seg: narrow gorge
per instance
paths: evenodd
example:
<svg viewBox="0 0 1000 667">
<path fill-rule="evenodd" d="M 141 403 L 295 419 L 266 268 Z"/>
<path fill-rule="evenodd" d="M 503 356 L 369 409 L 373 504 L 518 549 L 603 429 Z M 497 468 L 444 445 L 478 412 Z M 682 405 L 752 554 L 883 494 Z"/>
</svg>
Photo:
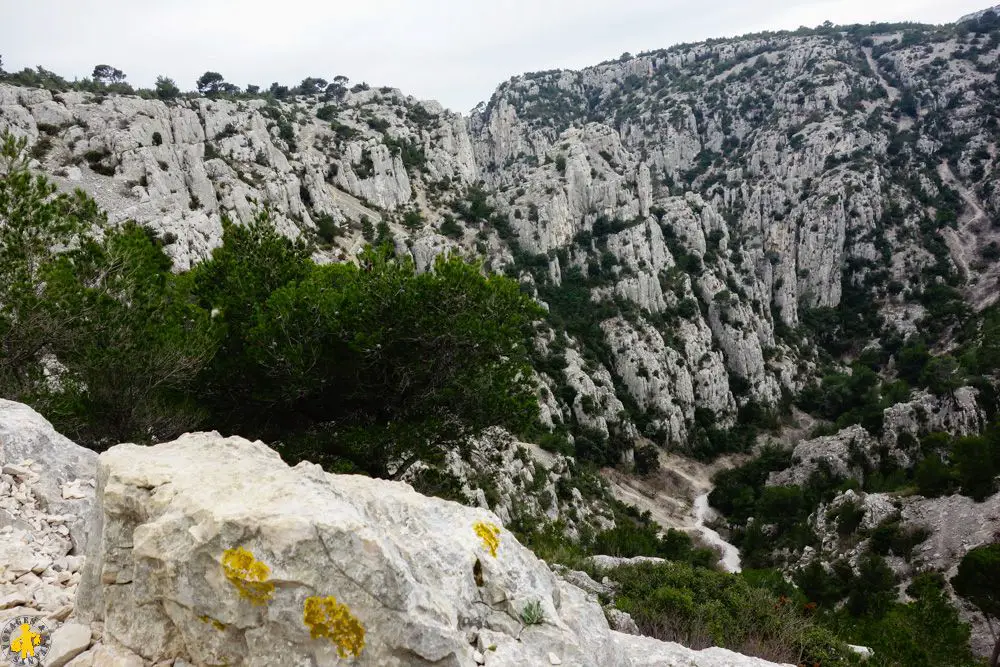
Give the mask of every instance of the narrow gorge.
<svg viewBox="0 0 1000 667">
<path fill-rule="evenodd" d="M 357 664 L 762 665 L 766 664 L 981 665 L 994 649 L 993 606 L 968 582 L 989 581 L 1000 534 L 1000 383 L 1000 15 L 987 10 L 941 26 L 909 23 L 832 26 L 715 39 L 620 57 L 583 69 L 514 75 L 468 114 L 344 77 L 246 90 L 213 79 L 195 93 L 90 80 L 69 81 L 41 68 L 0 74 L 0 399 L 1 504 L 9 518 L 0 620 L 26 608 L 87 629 L 89 640 L 60 666 L 269 664 L 264 643 L 295 645 L 306 665 L 337 664 L 337 649 L 308 643 L 298 609 L 334 579 L 367 622 L 370 651 Z M 267 553 L 279 589 L 274 606 L 234 610 L 208 598 L 227 589 L 222 553 L 250 543 L 253 554 Z M 78 485 L 47 459 L 51 442 L 70 453 Z M 494 557 L 480 524 L 496 527 L 507 561 Z M 18 448 L 26 440 L 49 443 L 40 455 Z M 31 548 L 28 525 L 52 540 Z"/>
</svg>

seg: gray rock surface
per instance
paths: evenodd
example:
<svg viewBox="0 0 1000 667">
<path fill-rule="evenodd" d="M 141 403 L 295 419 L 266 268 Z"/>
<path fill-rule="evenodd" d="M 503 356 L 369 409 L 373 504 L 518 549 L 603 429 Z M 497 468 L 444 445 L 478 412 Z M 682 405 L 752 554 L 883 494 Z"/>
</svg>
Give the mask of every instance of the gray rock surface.
<svg viewBox="0 0 1000 667">
<path fill-rule="evenodd" d="M 51 424 L 28 406 L 10 401 L 0 399 L 0 463 L 3 467 L 4 478 L 11 483 L 30 481 L 31 492 L 42 510 L 50 515 L 65 516 L 62 522 L 67 528 L 76 548 L 81 551 L 87 540 L 88 517 L 93 503 L 97 453 L 77 445 L 54 430 Z"/>
<path fill-rule="evenodd" d="M 876 438 L 859 425 L 852 425 L 830 436 L 823 436 L 798 442 L 793 449 L 793 466 L 769 476 L 767 485 L 803 485 L 813 472 L 825 465 L 834 475 L 863 482 L 864 469 L 859 465 L 862 461 L 872 468 L 877 467 L 880 447 L 903 468 L 915 464 L 920 454 L 919 449 L 912 445 L 904 447 L 900 436 L 906 434 L 914 444 L 923 436 L 931 433 L 942 432 L 958 436 L 979 433 L 985 423 L 985 416 L 977 401 L 978 390 L 969 387 L 961 387 L 949 394 L 936 396 L 920 391 L 908 402 L 896 404 L 884 410 L 883 431 L 881 438 Z"/>
<path fill-rule="evenodd" d="M 45 661 L 46 667 L 63 667 L 72 660 L 90 647 L 92 637 L 91 628 L 77 623 L 66 623 L 53 632 L 51 638 L 51 646 Z"/>
</svg>

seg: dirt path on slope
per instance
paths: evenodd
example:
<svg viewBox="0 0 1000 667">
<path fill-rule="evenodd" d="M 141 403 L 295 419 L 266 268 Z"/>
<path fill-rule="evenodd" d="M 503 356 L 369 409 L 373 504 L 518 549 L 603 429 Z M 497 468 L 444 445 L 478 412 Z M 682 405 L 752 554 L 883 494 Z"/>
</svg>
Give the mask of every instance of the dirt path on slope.
<svg viewBox="0 0 1000 667">
<path fill-rule="evenodd" d="M 898 89 L 894 88 L 886 81 L 878 67 L 873 57 L 871 48 L 866 47 L 861 49 L 870 68 L 879 81 L 881 85 L 886 92 L 888 96 L 890 103 L 894 103 L 900 96 Z"/>
<path fill-rule="evenodd" d="M 953 259 L 967 282 L 966 296 L 976 310 L 980 311 L 997 301 L 998 295 L 997 290 L 1000 277 L 1000 260 L 983 260 L 980 256 L 980 250 L 992 242 L 1000 242 L 1000 230 L 993 227 L 992 222 L 973 193 L 958 181 L 947 162 L 943 161 L 938 167 L 938 173 L 944 183 L 958 192 L 966 204 L 956 229 L 944 228 L 941 232 Z M 977 263 L 985 264 L 984 268 L 974 273 L 973 266 Z"/>
<path fill-rule="evenodd" d="M 729 571 L 738 571 L 740 567 L 738 550 L 724 541 L 718 533 L 704 525 L 706 521 L 711 520 L 715 515 L 708 505 L 707 497 L 713 487 L 711 480 L 716 472 L 733 467 L 747 459 L 747 455 L 722 457 L 711 464 L 705 464 L 673 454 L 661 452 L 660 457 L 661 466 L 659 471 L 645 477 L 634 477 L 615 469 L 607 468 L 601 471 L 616 499 L 627 504 L 633 505 L 642 512 L 648 511 L 653 519 L 664 529 L 673 528 L 683 531 L 719 552 L 722 565 Z"/>
<path fill-rule="evenodd" d="M 607 468 L 600 470 L 615 498 L 621 502 L 634 506 L 642 512 L 648 511 L 652 519 L 665 529 L 672 528 L 685 531 L 720 552 L 722 565 L 729 571 L 737 571 L 740 566 L 738 550 L 724 541 L 719 534 L 704 525 L 715 517 L 715 511 L 708 506 L 707 498 L 713 487 L 712 478 L 720 471 L 733 468 L 753 458 L 747 454 L 722 456 L 711 464 L 702 463 L 676 454 L 660 451 L 660 470 L 645 477 L 636 477 L 613 468 Z M 774 444 L 790 450 L 800 441 L 807 438 L 817 423 L 816 419 L 794 408 L 788 424 L 777 435 L 764 435 L 758 439 L 757 447 Z"/>
<path fill-rule="evenodd" d="M 865 47 L 862 51 L 869 67 L 881 86 L 887 94 L 888 104 L 891 107 L 901 96 L 900 90 L 894 87 L 886 80 L 873 57 L 871 48 Z M 905 114 L 899 114 L 897 120 L 897 125 L 900 131 L 905 131 L 911 129 L 914 124 L 914 119 Z"/>
</svg>

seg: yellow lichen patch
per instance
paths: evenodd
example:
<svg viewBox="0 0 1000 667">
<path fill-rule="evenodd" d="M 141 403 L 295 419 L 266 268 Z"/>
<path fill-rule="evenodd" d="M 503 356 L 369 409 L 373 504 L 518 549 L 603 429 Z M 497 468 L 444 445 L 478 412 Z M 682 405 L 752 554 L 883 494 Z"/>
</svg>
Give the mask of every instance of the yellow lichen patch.
<svg viewBox="0 0 1000 667">
<path fill-rule="evenodd" d="M 252 553 L 239 547 L 234 549 L 229 549 L 224 552 L 222 560 L 225 576 L 239 591 L 240 595 L 256 605 L 265 605 L 271 598 L 274 591 L 274 584 L 268 581 L 270 570 L 268 566 L 256 559 Z"/>
<path fill-rule="evenodd" d="M 482 540 L 484 546 L 495 559 L 498 549 L 500 542 L 500 528 L 490 523 L 480 522 L 474 523 L 474 529 L 476 533 Z"/>
<path fill-rule="evenodd" d="M 337 646 L 338 655 L 343 659 L 351 655 L 359 657 L 365 645 L 365 630 L 362 624 L 350 611 L 346 604 L 338 603 L 334 596 L 324 598 L 316 597 L 307 598 L 304 605 L 304 623 L 309 628 L 311 637 L 315 639 L 325 637 Z"/>
<path fill-rule="evenodd" d="M 220 621 L 214 618 L 207 615 L 203 615 L 198 617 L 201 622 L 212 624 L 217 630 L 222 631 L 226 630 L 226 625 Z"/>
</svg>

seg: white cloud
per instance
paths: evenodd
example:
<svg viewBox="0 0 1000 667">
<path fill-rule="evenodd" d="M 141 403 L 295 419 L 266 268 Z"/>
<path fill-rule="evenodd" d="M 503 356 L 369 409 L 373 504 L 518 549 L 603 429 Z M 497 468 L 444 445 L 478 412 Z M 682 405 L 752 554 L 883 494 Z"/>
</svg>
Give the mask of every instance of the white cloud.
<svg viewBox="0 0 1000 667">
<path fill-rule="evenodd" d="M 108 63 L 124 70 L 134 85 L 150 85 L 158 73 L 170 76 L 186 89 L 206 70 L 220 71 L 232 83 L 269 85 L 273 80 L 292 85 L 306 76 L 348 75 L 352 80 L 397 87 L 421 98 L 437 99 L 451 108 L 466 110 L 490 96 L 497 84 L 518 73 L 562 67 L 579 68 L 629 52 L 634 53 L 712 37 L 731 36 L 755 31 L 815 26 L 828 19 L 838 23 L 909 20 L 934 23 L 948 22 L 990 4 L 981 0 L 813 0 L 808 2 L 695 0 L 494 0 L 368 0 L 361 2 L 298 0 L 172 0 L 168 2 L 125 0 L 3 0 L 0 40 L 6 70 L 39 64 L 70 78 L 88 76 L 96 63 Z"/>
</svg>

